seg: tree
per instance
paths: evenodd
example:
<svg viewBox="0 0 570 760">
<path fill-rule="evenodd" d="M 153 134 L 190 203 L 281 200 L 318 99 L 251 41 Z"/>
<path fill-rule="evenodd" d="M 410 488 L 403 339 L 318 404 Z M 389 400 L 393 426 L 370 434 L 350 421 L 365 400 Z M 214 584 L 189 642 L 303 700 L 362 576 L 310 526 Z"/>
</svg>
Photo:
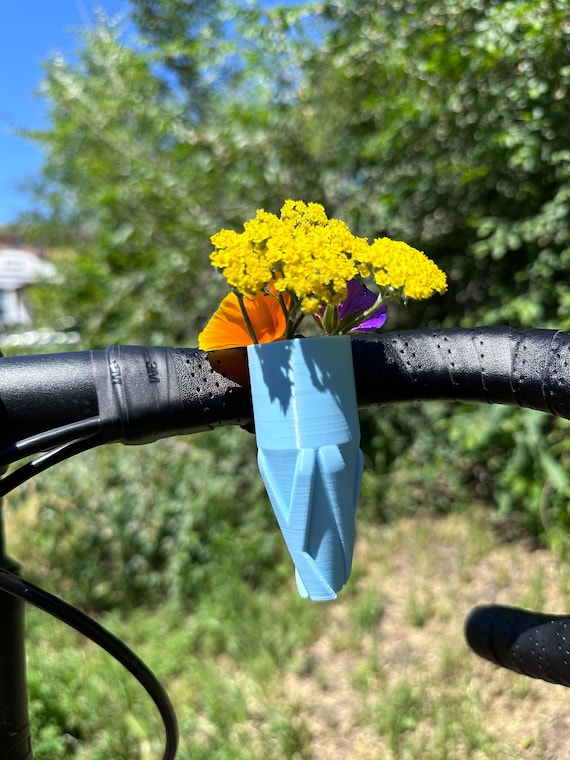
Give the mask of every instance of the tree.
<svg viewBox="0 0 570 760">
<path fill-rule="evenodd" d="M 321 195 L 314 163 L 300 162 L 303 146 L 297 131 L 288 127 L 290 119 L 286 104 L 275 101 L 273 84 L 284 79 L 282 67 L 289 66 L 277 43 L 264 60 L 259 51 L 261 36 L 252 35 L 252 25 L 264 30 L 267 20 L 251 13 L 243 18 L 244 37 L 238 38 L 239 24 L 214 46 L 208 41 L 189 40 L 193 49 L 192 66 L 178 50 L 178 16 L 167 15 L 179 10 L 185 23 L 193 24 L 195 4 L 165 3 L 166 18 L 156 16 L 162 7 L 154 3 L 139 3 L 136 16 L 157 41 L 158 48 L 123 45 L 119 32 L 103 21 L 95 32 L 85 35 L 77 64 L 56 57 L 48 63 L 44 92 L 50 108 L 50 129 L 34 135 L 46 151 L 46 163 L 37 188 L 39 200 L 48 213 L 31 220 L 38 236 L 76 254 L 58 261 L 64 277 L 64 286 L 43 291 L 38 298 L 51 319 L 61 310 L 74 316 L 86 344 L 93 345 L 115 341 L 175 343 L 195 341 L 197 331 L 205 322 L 222 287 L 208 266 L 209 237 L 221 227 L 239 225 L 261 205 L 278 211 L 285 196 Z M 176 70 L 178 82 L 167 76 L 168 66 Z"/>
<path fill-rule="evenodd" d="M 202 111 L 202 99 L 208 95 L 201 66 L 204 58 L 203 49 L 206 45 L 215 46 L 223 35 L 223 23 L 220 17 L 222 3 L 217 0 L 192 0 L 188 3 L 177 0 L 132 0 L 132 19 L 145 38 L 161 51 L 161 63 L 176 74 L 179 86 L 187 93 L 191 100 L 189 105 L 199 113 Z"/>
<path fill-rule="evenodd" d="M 345 0 L 325 3 L 324 10 L 331 26 L 326 46 L 313 51 L 300 99 L 300 111 L 306 114 L 315 157 L 338 180 L 329 184 L 329 202 L 356 220 L 363 235 L 382 230 L 425 247 L 450 274 L 452 297 L 441 302 L 452 323 L 506 320 L 527 325 L 557 323 L 568 314 L 568 296 L 564 282 L 569 263 L 567 212 L 570 129 L 564 98 L 570 83 L 570 55 L 566 39 L 570 13 L 565 2 L 494 2 L 490 0 L 419 0 L 403 3 Z"/>
<path fill-rule="evenodd" d="M 50 206 L 48 232 L 55 229 L 57 243 L 71 247 L 77 254 L 68 262 L 61 262 L 65 279 L 64 287 L 45 295 L 75 317 L 86 341 L 131 339 L 177 340 L 189 332 L 192 300 L 208 250 L 200 251 L 196 239 L 214 223 L 211 169 L 215 145 L 206 136 L 179 117 L 179 104 L 152 72 L 149 61 L 133 49 L 120 44 L 111 31 L 101 27 L 89 39 L 76 66 L 56 58 L 48 65 L 45 92 L 50 104 L 51 129 L 37 136 L 47 153 L 40 193 Z"/>
</svg>

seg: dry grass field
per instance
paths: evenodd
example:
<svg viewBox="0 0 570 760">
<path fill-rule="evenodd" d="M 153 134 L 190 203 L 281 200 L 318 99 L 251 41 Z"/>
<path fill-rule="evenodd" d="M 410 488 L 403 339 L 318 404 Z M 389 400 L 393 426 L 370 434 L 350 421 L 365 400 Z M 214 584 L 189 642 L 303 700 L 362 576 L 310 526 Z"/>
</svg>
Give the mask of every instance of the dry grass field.
<svg viewBox="0 0 570 760">
<path fill-rule="evenodd" d="M 334 757 L 351 757 L 369 760 L 384 758 L 533 758 L 551 759 L 570 757 L 570 694 L 564 689 L 499 669 L 472 654 L 463 640 L 463 622 L 470 609 L 478 603 L 508 603 L 553 612 L 570 611 L 570 572 L 550 552 L 529 546 L 528 541 L 502 542 L 480 516 L 407 519 L 391 526 L 366 530 L 359 542 L 355 578 L 343 601 L 329 607 L 326 627 L 308 651 L 306 673 L 286 675 L 283 689 L 289 700 L 298 700 L 301 714 L 307 715 L 312 741 L 308 757 L 317 760 Z"/>
<path fill-rule="evenodd" d="M 180 759 L 300 760 L 421 758 L 427 760 L 475 758 L 541 760 L 570 757 L 570 693 L 565 689 L 498 669 L 471 653 L 464 642 L 463 622 L 470 609 L 477 604 L 499 602 L 558 613 L 570 611 L 570 569 L 551 552 L 531 545 L 528 540 L 504 540 L 486 513 L 475 514 L 403 519 L 386 526 L 359 525 L 352 579 L 336 602 L 318 605 L 298 599 L 292 583 L 278 596 L 242 588 L 231 612 L 234 589 L 226 590 L 225 602 L 198 609 L 139 610 L 106 616 L 105 623 L 132 646 L 161 677 L 175 704 L 181 727 Z M 161 757 L 161 725 L 138 686 L 105 656 L 61 625 L 31 609 L 28 618 L 32 712 L 41 757 L 142 760 Z M 16 550 L 19 536 L 31 533 L 30 514 L 23 510 L 10 516 L 9 525 Z"/>
</svg>

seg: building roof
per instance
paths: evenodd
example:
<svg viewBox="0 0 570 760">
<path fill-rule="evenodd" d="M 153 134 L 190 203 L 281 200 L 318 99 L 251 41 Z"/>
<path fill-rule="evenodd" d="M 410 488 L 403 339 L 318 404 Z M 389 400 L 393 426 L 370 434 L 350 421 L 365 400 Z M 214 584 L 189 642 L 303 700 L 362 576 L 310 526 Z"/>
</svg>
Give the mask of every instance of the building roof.
<svg viewBox="0 0 570 760">
<path fill-rule="evenodd" d="M 40 258 L 33 253 L 22 249 L 10 248 L 0 248 L 0 290 L 17 290 L 27 285 L 32 284 L 42 279 L 49 279 L 55 277 L 57 273 L 54 265 Z"/>
</svg>

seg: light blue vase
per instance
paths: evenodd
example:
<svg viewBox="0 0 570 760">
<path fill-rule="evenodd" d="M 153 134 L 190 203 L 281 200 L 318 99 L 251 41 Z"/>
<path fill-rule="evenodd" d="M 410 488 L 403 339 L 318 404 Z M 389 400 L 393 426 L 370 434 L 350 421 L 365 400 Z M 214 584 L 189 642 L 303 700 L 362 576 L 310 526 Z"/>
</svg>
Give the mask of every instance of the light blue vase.
<svg viewBox="0 0 570 760">
<path fill-rule="evenodd" d="M 351 570 L 355 533 L 355 513 L 359 495 L 363 464 L 350 338 L 346 336 L 286 340 L 248 346 L 248 357 L 258 455 L 259 468 L 280 527 L 295 566 L 299 593 L 314 600 L 331 600 L 347 581 Z"/>
</svg>

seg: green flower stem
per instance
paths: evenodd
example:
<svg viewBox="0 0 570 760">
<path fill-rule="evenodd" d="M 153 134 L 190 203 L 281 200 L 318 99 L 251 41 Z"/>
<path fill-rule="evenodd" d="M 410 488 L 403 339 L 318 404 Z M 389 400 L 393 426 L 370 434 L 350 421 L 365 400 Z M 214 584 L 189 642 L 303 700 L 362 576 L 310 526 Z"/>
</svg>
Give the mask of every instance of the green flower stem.
<svg viewBox="0 0 570 760">
<path fill-rule="evenodd" d="M 254 344 L 258 344 L 259 342 L 256 335 L 251 322 L 245 306 L 243 293 L 236 292 L 236 294 L 238 301 L 246 326 Z"/>
<path fill-rule="evenodd" d="M 379 293 L 376 300 L 373 305 L 362 313 L 361 318 L 358 323 L 360 323 L 364 321 L 376 311 L 382 304 L 384 300 L 382 293 Z"/>
<path fill-rule="evenodd" d="M 290 319 L 287 326 L 286 338 L 293 338 L 296 334 L 301 323 L 306 315 L 302 312 L 294 319 Z"/>
<path fill-rule="evenodd" d="M 327 304 L 322 319 L 322 324 L 325 334 L 332 335 L 337 333 L 339 326 L 338 307 Z"/>
<path fill-rule="evenodd" d="M 286 306 L 284 298 L 282 293 L 280 291 L 278 294 L 278 300 L 286 320 L 287 322 L 289 318 L 289 312 Z"/>
</svg>

